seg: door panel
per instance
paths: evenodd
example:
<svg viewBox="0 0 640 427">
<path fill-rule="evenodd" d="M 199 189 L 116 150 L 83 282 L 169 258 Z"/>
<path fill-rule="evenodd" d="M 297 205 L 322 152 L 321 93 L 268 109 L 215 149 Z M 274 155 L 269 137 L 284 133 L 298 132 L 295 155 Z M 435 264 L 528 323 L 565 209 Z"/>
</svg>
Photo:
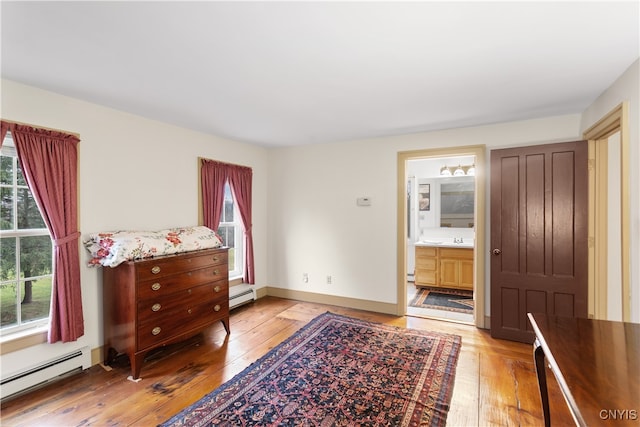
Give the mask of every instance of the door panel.
<svg viewBox="0 0 640 427">
<path fill-rule="evenodd" d="M 491 154 L 491 241 L 493 253 L 491 263 L 491 332 L 494 337 L 533 343 L 533 335 L 526 317 L 526 312 L 540 312 L 554 315 L 586 317 L 587 313 L 587 145 L 586 141 L 495 150 Z"/>
</svg>

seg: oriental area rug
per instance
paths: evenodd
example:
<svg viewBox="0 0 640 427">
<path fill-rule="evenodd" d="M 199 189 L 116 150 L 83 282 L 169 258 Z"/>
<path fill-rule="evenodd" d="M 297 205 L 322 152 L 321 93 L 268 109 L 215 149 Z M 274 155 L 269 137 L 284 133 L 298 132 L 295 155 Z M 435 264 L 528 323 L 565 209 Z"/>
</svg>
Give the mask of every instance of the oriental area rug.
<svg viewBox="0 0 640 427">
<path fill-rule="evenodd" d="M 317 317 L 289 338 L 223 385 L 165 422 L 160 426 L 339 426 L 356 425 L 379 426 L 444 426 L 449 408 L 461 341 L 459 336 L 396 327 L 364 321 L 327 312 Z"/>
<path fill-rule="evenodd" d="M 409 303 L 409 306 L 413 307 L 422 308 L 443 310 L 464 313 L 473 314 L 474 303 L 472 291 L 448 289 L 434 288 L 423 287 L 419 289 Z"/>
</svg>

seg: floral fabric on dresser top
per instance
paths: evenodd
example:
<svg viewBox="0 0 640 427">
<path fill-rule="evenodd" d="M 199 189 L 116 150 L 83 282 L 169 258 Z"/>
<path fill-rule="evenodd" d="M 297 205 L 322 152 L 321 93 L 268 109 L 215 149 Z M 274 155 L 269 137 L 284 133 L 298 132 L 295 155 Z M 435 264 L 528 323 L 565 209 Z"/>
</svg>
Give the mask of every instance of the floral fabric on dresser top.
<svg viewBox="0 0 640 427">
<path fill-rule="evenodd" d="M 88 264 L 90 266 L 105 266 L 114 267 L 126 261 L 197 250 L 221 247 L 223 242 L 212 230 L 204 226 L 194 226 L 192 227 L 175 228 L 156 231 L 119 231 L 91 234 L 84 244 L 92 257 Z"/>
</svg>

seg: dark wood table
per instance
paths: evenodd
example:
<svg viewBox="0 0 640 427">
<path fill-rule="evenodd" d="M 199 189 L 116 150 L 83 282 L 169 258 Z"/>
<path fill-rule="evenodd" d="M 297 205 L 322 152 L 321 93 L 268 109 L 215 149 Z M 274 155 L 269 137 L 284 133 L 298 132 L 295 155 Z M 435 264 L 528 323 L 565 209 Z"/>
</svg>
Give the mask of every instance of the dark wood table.
<svg viewBox="0 0 640 427">
<path fill-rule="evenodd" d="M 534 356 L 546 427 L 550 425 L 549 405 L 546 380 L 545 358 L 558 382 L 576 424 L 580 426 L 592 426 L 610 423 L 615 426 L 630 425 L 640 426 L 640 324 L 587 319 L 558 317 L 527 313 L 535 333 Z"/>
</svg>

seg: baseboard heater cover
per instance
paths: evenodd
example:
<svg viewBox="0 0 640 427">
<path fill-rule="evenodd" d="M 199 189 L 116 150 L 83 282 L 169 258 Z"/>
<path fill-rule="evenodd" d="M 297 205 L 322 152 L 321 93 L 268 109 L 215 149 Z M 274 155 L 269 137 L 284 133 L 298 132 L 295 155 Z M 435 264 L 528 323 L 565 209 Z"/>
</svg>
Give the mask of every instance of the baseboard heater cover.
<svg viewBox="0 0 640 427">
<path fill-rule="evenodd" d="M 232 286 L 229 289 L 229 308 L 231 309 L 239 306 L 246 303 L 256 300 L 256 295 L 255 291 L 254 286 L 247 284 L 242 284 L 238 285 Z"/>
<path fill-rule="evenodd" d="M 77 350 L 56 358 L 34 367 L 26 369 L 18 373 L 9 376 L 0 380 L 0 399 L 4 399 L 10 396 L 48 382 L 62 375 L 78 369 L 84 370 L 91 367 L 91 352 L 89 347 L 83 347 Z"/>
</svg>

